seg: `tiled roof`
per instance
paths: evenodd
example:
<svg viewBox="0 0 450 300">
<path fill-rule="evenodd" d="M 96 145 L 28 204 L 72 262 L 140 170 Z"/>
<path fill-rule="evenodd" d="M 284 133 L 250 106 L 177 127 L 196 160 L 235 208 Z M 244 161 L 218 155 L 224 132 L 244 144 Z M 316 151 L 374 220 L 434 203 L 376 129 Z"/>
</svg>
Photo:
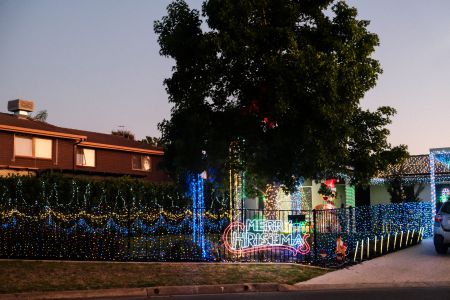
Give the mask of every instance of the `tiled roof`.
<svg viewBox="0 0 450 300">
<path fill-rule="evenodd" d="M 57 133 L 66 134 L 85 136 L 87 142 L 111 145 L 125 147 L 136 148 L 146 150 L 151 150 L 162 151 L 162 149 L 158 147 L 154 147 L 144 143 L 127 139 L 121 136 L 81 130 L 60 127 L 44 122 L 21 116 L 21 118 L 12 114 L 0 113 L 0 125 L 3 125 L 17 127 L 31 129 L 45 131 Z"/>
<path fill-rule="evenodd" d="M 395 165 L 389 166 L 385 172 L 380 172 L 378 176 L 379 178 L 388 177 L 397 174 L 405 176 L 424 175 L 430 175 L 430 162 L 429 155 L 413 155 L 406 159 L 406 161 L 402 164 Z M 445 164 L 437 160 L 435 162 L 435 173 L 450 173 L 450 168 Z"/>
</svg>

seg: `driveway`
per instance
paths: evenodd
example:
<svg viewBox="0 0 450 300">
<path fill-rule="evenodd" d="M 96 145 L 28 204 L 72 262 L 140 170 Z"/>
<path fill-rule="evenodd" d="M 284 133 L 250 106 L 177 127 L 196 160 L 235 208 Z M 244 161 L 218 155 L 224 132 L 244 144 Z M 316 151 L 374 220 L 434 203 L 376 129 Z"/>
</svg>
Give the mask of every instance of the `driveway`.
<svg viewBox="0 0 450 300">
<path fill-rule="evenodd" d="M 450 252 L 446 255 L 437 255 L 434 249 L 432 238 L 423 241 L 419 245 L 364 262 L 360 264 L 344 269 L 328 273 L 322 276 L 314 278 L 308 281 L 296 284 L 301 286 L 306 285 L 342 285 L 349 284 L 353 285 L 364 284 L 399 285 L 411 283 L 429 283 L 446 282 L 450 283 Z"/>
</svg>

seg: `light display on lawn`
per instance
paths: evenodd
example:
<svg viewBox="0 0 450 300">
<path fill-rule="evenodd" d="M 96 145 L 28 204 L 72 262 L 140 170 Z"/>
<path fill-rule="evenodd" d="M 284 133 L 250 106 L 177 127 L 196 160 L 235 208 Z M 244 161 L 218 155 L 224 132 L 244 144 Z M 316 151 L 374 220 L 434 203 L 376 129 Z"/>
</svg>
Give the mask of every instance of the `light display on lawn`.
<svg viewBox="0 0 450 300">
<path fill-rule="evenodd" d="M 272 250 L 286 250 L 291 252 L 294 256 L 298 254 L 305 255 L 310 252 L 310 247 L 308 240 L 309 234 L 302 231 L 303 225 L 300 223 L 294 223 L 290 222 L 286 224 L 284 220 L 246 220 L 245 226 L 242 222 L 233 222 L 224 230 L 223 238 L 224 244 L 227 250 L 234 254 L 241 255 L 257 251 Z"/>
</svg>

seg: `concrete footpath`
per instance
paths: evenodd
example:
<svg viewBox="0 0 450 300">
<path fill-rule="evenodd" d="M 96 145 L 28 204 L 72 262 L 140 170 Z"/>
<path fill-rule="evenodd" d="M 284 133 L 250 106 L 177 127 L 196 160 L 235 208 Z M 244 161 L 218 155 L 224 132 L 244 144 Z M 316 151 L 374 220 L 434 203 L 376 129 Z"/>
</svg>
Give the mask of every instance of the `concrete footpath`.
<svg viewBox="0 0 450 300">
<path fill-rule="evenodd" d="M 277 292 L 323 290 L 343 290 L 414 287 L 450 287 L 450 254 L 440 256 L 435 253 L 432 240 L 428 238 L 419 245 L 390 254 L 352 266 L 346 269 L 339 270 L 293 285 L 272 283 L 250 284 L 240 284 L 192 286 L 173 286 L 123 289 L 92 290 L 38 293 L 4 294 L 0 296 L 0 300 L 23 299 L 33 300 L 38 299 L 84 299 L 106 297 L 119 297 L 150 298 L 162 296 L 180 295 L 216 294 L 258 292 Z"/>
<path fill-rule="evenodd" d="M 340 270 L 333 272 L 296 284 L 296 286 L 310 289 L 315 288 L 354 288 L 366 286 L 379 287 L 422 286 L 450 286 L 450 254 L 444 255 L 439 255 L 435 252 L 432 239 L 423 240 L 421 244 L 371 260 Z"/>
</svg>

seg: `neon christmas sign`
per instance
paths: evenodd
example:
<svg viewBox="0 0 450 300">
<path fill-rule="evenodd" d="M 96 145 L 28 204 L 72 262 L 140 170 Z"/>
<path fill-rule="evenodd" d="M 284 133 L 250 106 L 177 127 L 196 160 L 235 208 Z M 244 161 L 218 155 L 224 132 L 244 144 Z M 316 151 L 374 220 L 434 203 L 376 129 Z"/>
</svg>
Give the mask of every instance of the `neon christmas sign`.
<svg viewBox="0 0 450 300">
<path fill-rule="evenodd" d="M 224 245 L 231 253 L 240 255 L 256 251 L 273 250 L 289 250 L 294 256 L 298 254 L 304 255 L 310 252 L 310 246 L 307 240 L 310 234 L 302 234 L 301 229 L 301 224 L 297 223 L 286 222 L 282 220 L 246 220 L 246 224 L 239 222 L 232 222 L 225 230 L 223 236 Z M 289 230 L 285 231 L 286 227 Z"/>
</svg>

